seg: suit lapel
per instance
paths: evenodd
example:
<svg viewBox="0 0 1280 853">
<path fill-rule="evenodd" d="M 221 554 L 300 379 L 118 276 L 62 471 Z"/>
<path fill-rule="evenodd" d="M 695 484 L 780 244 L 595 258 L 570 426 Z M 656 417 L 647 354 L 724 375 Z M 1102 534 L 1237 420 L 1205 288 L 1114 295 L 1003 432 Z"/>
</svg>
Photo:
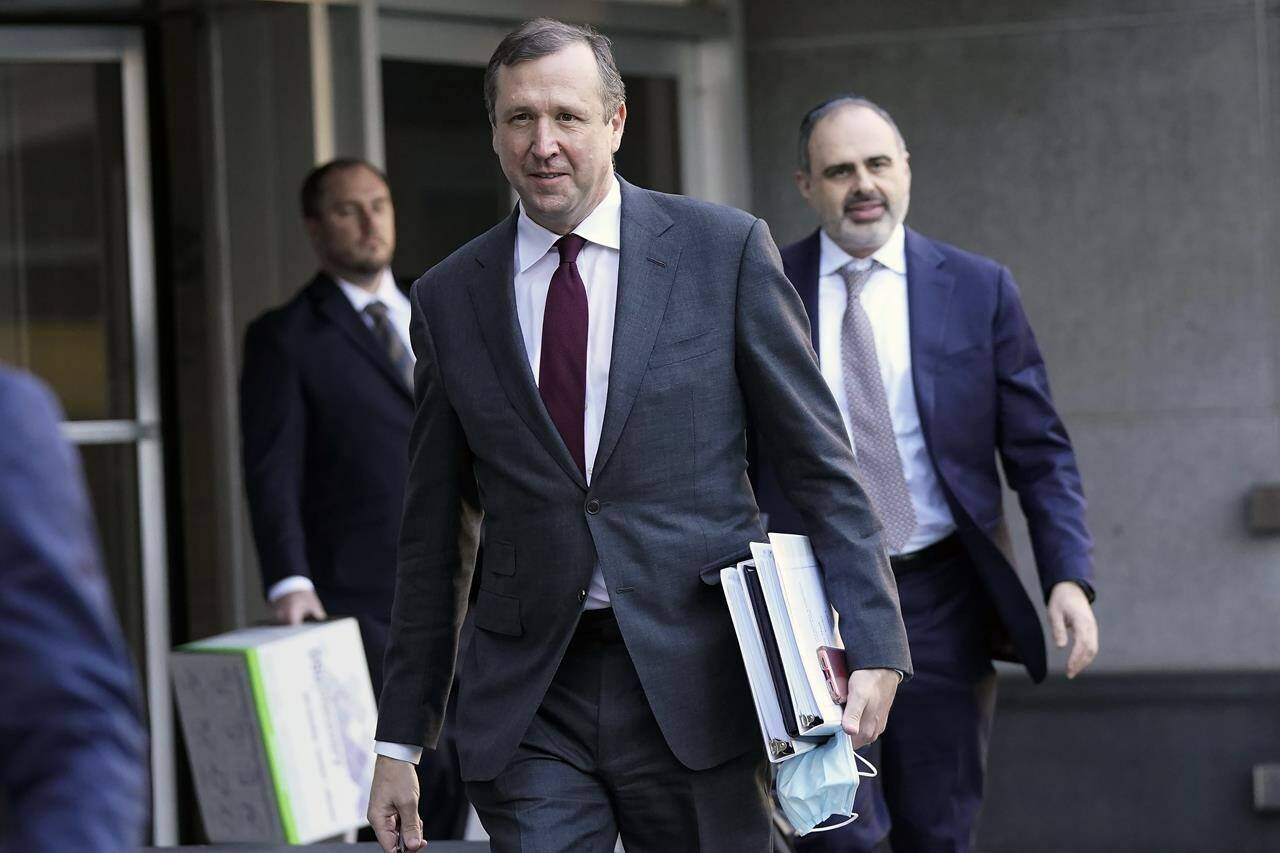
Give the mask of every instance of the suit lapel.
<svg viewBox="0 0 1280 853">
<path fill-rule="evenodd" d="M 954 277 L 943 268 L 944 257 L 928 240 L 912 230 L 906 229 L 907 276 L 912 376 L 922 428 L 927 444 L 932 445 L 931 433 L 936 395 L 935 380 L 944 349 L 944 337 L 949 308 L 955 285 Z"/>
<path fill-rule="evenodd" d="M 352 345 L 369 359 L 372 363 L 395 387 L 407 400 L 412 401 L 412 390 L 392 364 L 388 355 L 382 350 L 374 336 L 357 313 L 336 282 L 322 272 L 316 276 L 308 287 L 308 292 L 318 313 L 337 328 Z"/>
<path fill-rule="evenodd" d="M 617 443 L 634 403 L 665 313 L 682 247 L 671 230 L 672 220 L 653 200 L 647 191 L 635 187 L 620 179 L 622 194 L 621 233 L 617 298 L 607 401 L 598 449 L 593 466 L 593 477 L 599 477 Z"/>
<path fill-rule="evenodd" d="M 792 284 L 802 299 L 810 322 L 812 343 L 815 353 L 820 353 L 819 292 L 819 271 L 821 250 L 820 231 L 816 231 L 809 237 L 804 239 L 784 260 L 792 260 L 793 264 L 788 264 L 787 272 Z"/>
<path fill-rule="evenodd" d="M 518 210 L 507 219 L 503 226 L 493 229 L 477 249 L 474 258 L 478 268 L 469 290 L 483 340 L 489 352 L 500 383 L 510 403 L 547 451 L 573 480 L 585 491 L 586 482 L 549 415 L 538 391 L 520 329 L 514 295 L 514 258 Z"/>
</svg>

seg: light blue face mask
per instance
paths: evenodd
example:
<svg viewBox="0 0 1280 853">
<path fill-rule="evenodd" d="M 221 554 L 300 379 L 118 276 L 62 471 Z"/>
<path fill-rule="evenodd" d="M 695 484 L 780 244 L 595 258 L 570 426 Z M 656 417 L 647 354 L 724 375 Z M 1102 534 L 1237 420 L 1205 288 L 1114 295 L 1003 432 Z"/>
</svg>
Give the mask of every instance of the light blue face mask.
<svg viewBox="0 0 1280 853">
<path fill-rule="evenodd" d="M 781 763 L 777 769 L 776 786 L 779 803 L 784 814 L 799 835 L 803 836 L 815 831 L 827 831 L 843 827 L 859 817 L 852 809 L 860 777 L 872 778 L 877 775 L 876 767 L 854 751 L 850 737 L 841 730 L 818 747 Z M 846 816 L 847 820 L 831 826 L 818 826 L 835 815 Z M 858 761 L 866 765 L 870 772 L 859 772 Z"/>
</svg>

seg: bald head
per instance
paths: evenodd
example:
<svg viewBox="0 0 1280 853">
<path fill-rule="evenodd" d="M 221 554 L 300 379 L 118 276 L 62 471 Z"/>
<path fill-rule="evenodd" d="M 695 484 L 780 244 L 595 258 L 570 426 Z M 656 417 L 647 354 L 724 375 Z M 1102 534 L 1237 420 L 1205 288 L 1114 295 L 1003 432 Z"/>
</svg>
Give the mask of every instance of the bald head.
<svg viewBox="0 0 1280 853">
<path fill-rule="evenodd" d="M 835 243 L 854 257 L 868 257 L 883 245 L 906 216 L 910 194 L 909 156 L 900 132 L 887 113 L 869 102 L 850 99 L 834 102 L 809 124 L 805 161 L 795 176 L 798 189 L 818 216 L 822 228 Z"/>
<path fill-rule="evenodd" d="M 820 120 L 831 113 L 847 107 L 862 106 L 876 113 L 891 127 L 900 147 L 905 151 L 906 147 L 905 140 L 890 113 L 878 104 L 857 94 L 846 93 L 830 98 L 815 106 L 803 117 L 799 131 L 798 148 L 798 163 L 801 170 L 808 171 L 810 167 L 809 144 L 813 129 Z"/>
</svg>

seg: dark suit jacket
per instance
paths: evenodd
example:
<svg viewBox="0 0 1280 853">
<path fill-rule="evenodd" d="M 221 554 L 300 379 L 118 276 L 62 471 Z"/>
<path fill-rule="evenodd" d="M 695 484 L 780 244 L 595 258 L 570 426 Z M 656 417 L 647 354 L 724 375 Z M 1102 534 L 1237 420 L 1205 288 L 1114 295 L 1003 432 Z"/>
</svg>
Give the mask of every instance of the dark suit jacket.
<svg viewBox="0 0 1280 853">
<path fill-rule="evenodd" d="M 0 685 L 0 852 L 43 853 L 78 847 L 105 853 L 132 853 L 140 843 L 146 796 L 145 745 L 134 674 L 114 614 L 100 560 L 96 533 L 78 459 L 60 435 L 58 407 L 42 384 L 24 374 L 0 368 Z"/>
<path fill-rule="evenodd" d="M 852 666 L 911 669 L 905 635 L 876 519 L 852 474 L 852 456 L 837 409 L 815 363 L 800 301 L 787 282 L 765 223 L 739 211 L 623 185 L 619 281 L 608 398 L 591 487 L 585 482 L 541 402 L 521 339 L 513 292 L 515 215 L 457 251 L 413 285 L 417 415 L 411 440 L 411 465 L 378 740 L 433 745 L 443 717 L 468 587 L 477 513 L 483 512 L 484 561 L 473 611 L 476 630 L 461 665 L 457 736 L 464 779 L 492 779 L 507 764 L 545 693 L 575 628 L 593 567 L 601 567 L 624 639 L 662 732 L 677 757 L 692 769 L 708 768 L 760 745 L 757 722 L 718 578 L 719 569 L 747 555 L 749 542 L 765 535 L 747 477 L 745 429 L 749 415 L 778 440 L 785 485 L 808 524 L 831 598 L 841 615 Z"/>
<path fill-rule="evenodd" d="M 959 533 L 1001 618 L 992 651 L 998 657 L 1021 660 L 1037 682 L 1046 676 L 1046 654 L 1039 619 L 1015 572 L 1003 509 L 997 457 L 1027 519 L 1045 597 L 1058 581 L 1093 582 L 1092 541 L 1085 524 L 1085 505 L 1080 476 L 1068 435 L 1051 399 L 1045 366 L 1009 270 L 990 260 L 932 240 L 907 228 L 906 245 L 912 378 L 925 442 Z M 810 314 L 814 347 L 818 344 L 820 234 L 815 234 L 782 250 L 785 269 Z M 805 525 L 777 484 L 777 462 L 769 452 L 765 441 L 753 472 L 762 509 L 768 513 L 771 530 L 804 533 Z"/>
<path fill-rule="evenodd" d="M 378 681 L 394 586 L 395 554 L 408 467 L 407 446 L 413 414 L 411 391 L 375 338 L 336 283 L 321 273 L 288 303 L 254 321 L 246 333 L 241 391 L 241 418 L 245 480 L 255 539 L 265 587 L 291 575 L 309 576 L 330 615 L 359 616 L 376 685 Z"/>
</svg>

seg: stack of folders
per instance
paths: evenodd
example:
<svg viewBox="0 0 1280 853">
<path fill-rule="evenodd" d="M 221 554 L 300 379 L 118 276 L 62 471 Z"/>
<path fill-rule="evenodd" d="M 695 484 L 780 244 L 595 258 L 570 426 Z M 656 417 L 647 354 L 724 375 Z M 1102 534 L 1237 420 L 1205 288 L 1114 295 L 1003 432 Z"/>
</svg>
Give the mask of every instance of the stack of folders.
<svg viewBox="0 0 1280 853">
<path fill-rule="evenodd" d="M 835 629 L 834 615 L 826 595 L 821 573 L 807 536 L 770 533 L 768 543 L 751 543 L 752 559 L 721 570 L 721 583 L 741 650 L 769 759 L 773 764 L 807 752 L 841 729 L 841 693 L 847 681 L 843 649 Z"/>
</svg>

